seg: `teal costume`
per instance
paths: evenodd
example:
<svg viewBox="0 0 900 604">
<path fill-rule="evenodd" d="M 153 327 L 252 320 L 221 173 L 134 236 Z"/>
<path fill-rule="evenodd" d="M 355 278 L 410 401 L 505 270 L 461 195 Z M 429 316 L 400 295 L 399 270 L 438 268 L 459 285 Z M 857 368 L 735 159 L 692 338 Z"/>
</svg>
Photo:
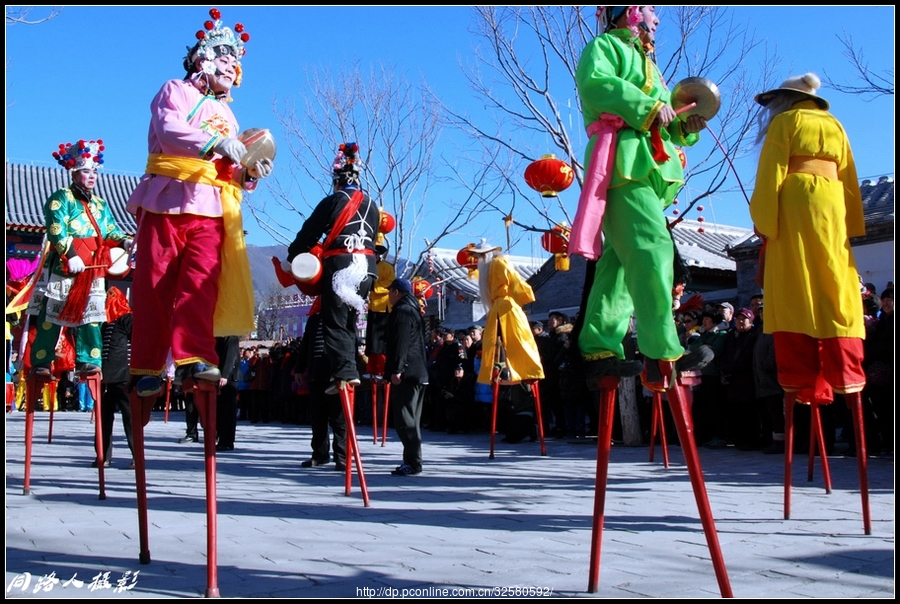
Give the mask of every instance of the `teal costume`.
<svg viewBox="0 0 900 604">
<path fill-rule="evenodd" d="M 85 211 L 85 206 L 76 194 L 83 199 L 84 194 L 73 186 L 55 191 L 47 200 L 44 207 L 48 241 L 52 247 L 45 266 L 49 271 L 49 279 L 41 281 L 27 312 L 38 316 L 37 333 L 31 349 L 31 362 L 33 366 L 50 364 L 55 358 L 55 351 L 62 326 L 66 325 L 76 330 L 76 362 L 100 365 L 102 342 L 100 327 L 106 321 L 105 294 L 105 278 L 96 278 L 92 285 L 89 299 L 81 321 L 76 325 L 70 325 L 60 321 L 59 316 L 65 304 L 73 279 L 63 269 L 62 257 L 73 255 L 73 242 L 77 239 L 94 239 L 98 235 Z M 96 195 L 91 195 L 87 204 L 102 233 L 104 241 L 123 242 L 127 236 L 118 226 L 106 202 Z"/>
<path fill-rule="evenodd" d="M 663 211 L 670 205 L 684 181 L 683 167 L 675 146 L 694 145 L 699 139 L 698 133 L 684 134 L 681 120 L 676 120 L 656 133 L 652 131 L 654 121 L 664 104 L 669 104 L 670 94 L 657 67 L 630 30 L 622 28 L 611 31 L 593 39 L 582 53 L 576 75 L 585 126 L 589 126 L 606 113 L 621 117 L 626 125 L 617 133 L 616 152 L 603 221 L 604 251 L 596 264 L 594 280 L 587 301 L 584 324 L 578 342 L 583 356 L 589 360 L 613 357 L 624 358 L 623 340 L 627 332 L 631 314 L 635 315 L 639 350 L 648 358 L 670 361 L 680 358 L 685 351 L 679 342 L 672 313 L 673 264 L 674 250 Z M 596 140 L 596 135 L 589 142 L 585 156 L 586 171 Z"/>
</svg>

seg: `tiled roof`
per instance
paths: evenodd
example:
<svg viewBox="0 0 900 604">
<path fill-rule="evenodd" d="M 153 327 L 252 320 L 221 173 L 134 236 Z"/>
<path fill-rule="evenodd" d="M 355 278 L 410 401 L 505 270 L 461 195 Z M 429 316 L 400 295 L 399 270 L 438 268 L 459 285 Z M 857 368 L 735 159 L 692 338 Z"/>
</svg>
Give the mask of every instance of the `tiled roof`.
<svg viewBox="0 0 900 604">
<path fill-rule="evenodd" d="M 72 183 L 68 171 L 60 167 L 46 167 L 7 163 L 6 168 L 5 193 L 5 206 L 6 228 L 37 232 L 42 232 L 46 229 L 43 206 L 49 196 L 58 189 L 67 187 Z M 138 177 L 109 174 L 100 169 L 97 185 L 94 192 L 108 202 L 114 217 L 123 231 L 130 235 L 134 235 L 136 231 L 135 217 L 127 212 L 125 208 L 128 198 L 139 182 Z"/>
<path fill-rule="evenodd" d="M 672 228 L 672 234 L 684 262 L 690 267 L 726 270 L 731 271 L 735 270 L 735 261 L 727 255 L 726 249 L 737 240 L 741 240 L 751 234 L 753 230 L 744 228 L 685 219 Z M 702 228 L 703 232 L 698 231 Z"/>
</svg>

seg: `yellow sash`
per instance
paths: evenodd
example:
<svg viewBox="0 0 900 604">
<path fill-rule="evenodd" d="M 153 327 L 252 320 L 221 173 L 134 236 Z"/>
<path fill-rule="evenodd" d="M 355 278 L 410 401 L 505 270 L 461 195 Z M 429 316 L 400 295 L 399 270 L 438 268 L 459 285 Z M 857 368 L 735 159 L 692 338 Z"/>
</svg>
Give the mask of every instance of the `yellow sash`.
<svg viewBox="0 0 900 604">
<path fill-rule="evenodd" d="M 218 180 L 216 168 L 212 162 L 199 159 L 152 153 L 148 158 L 147 173 L 164 176 L 179 180 L 209 185 L 220 189 L 225 233 L 221 255 L 222 268 L 218 286 L 218 297 L 214 317 L 215 336 L 246 335 L 255 329 L 253 310 L 254 298 L 250 268 L 244 238 L 240 205 L 242 198 L 242 191 L 235 183 Z"/>
</svg>

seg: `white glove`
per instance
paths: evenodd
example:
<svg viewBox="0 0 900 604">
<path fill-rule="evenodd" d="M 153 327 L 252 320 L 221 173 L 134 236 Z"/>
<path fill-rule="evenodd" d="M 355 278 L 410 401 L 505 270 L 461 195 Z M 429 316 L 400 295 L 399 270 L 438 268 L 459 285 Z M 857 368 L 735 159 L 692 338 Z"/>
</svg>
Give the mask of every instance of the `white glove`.
<svg viewBox="0 0 900 604">
<path fill-rule="evenodd" d="M 75 256 L 68 259 L 67 262 L 67 269 L 69 274 L 77 274 L 83 272 L 86 268 L 83 260 L 79 256 Z"/>
<path fill-rule="evenodd" d="M 240 163 L 240 161 L 247 152 L 246 146 L 242 142 L 235 138 L 224 138 L 213 147 L 213 151 L 218 153 L 224 157 L 231 159 L 235 163 Z"/>
<path fill-rule="evenodd" d="M 282 260 L 281 263 L 281 269 L 287 273 L 291 274 L 292 272 L 292 264 L 286 260 Z"/>
<path fill-rule="evenodd" d="M 264 178 L 268 176 L 272 173 L 274 167 L 273 160 L 266 158 L 259 161 L 252 167 L 248 168 L 248 173 L 251 177 L 256 179 L 260 178 Z"/>
</svg>

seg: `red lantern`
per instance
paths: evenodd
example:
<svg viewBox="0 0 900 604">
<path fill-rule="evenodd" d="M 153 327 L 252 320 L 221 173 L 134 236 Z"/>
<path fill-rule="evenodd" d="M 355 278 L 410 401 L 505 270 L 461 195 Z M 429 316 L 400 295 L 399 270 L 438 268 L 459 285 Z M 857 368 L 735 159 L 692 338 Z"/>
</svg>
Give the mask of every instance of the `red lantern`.
<svg viewBox="0 0 900 604">
<path fill-rule="evenodd" d="M 458 264 L 463 268 L 472 269 L 477 267 L 478 260 L 476 256 L 470 254 L 469 251 L 473 246 L 471 243 L 469 246 L 460 250 L 457 254 L 456 259 Z"/>
<path fill-rule="evenodd" d="M 569 164 L 557 158 L 552 154 L 547 154 L 527 167 L 524 174 L 527 185 L 540 193 L 545 197 L 555 197 L 560 192 L 568 188 L 574 181 L 574 172 Z"/>
<path fill-rule="evenodd" d="M 547 231 L 542 235 L 541 242 L 543 249 L 548 252 L 555 254 L 567 254 L 568 239 L 570 230 L 566 227 L 562 225 L 555 225 L 551 230 Z"/>
<path fill-rule="evenodd" d="M 378 229 L 380 233 L 387 234 L 393 231 L 396 225 L 395 218 L 381 207 L 380 212 L 380 220 Z"/>
<path fill-rule="evenodd" d="M 412 285 L 414 296 L 421 298 L 430 298 L 433 294 L 433 288 L 430 287 L 431 284 L 425 279 L 414 279 L 411 284 Z"/>
</svg>

